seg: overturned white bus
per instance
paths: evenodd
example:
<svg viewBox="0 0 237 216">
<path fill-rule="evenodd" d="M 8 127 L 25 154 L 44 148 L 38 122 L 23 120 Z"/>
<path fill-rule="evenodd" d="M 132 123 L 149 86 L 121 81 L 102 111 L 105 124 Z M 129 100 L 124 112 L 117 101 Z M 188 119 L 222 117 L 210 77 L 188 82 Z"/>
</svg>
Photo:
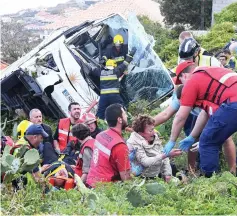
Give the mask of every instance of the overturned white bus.
<svg viewBox="0 0 237 216">
<path fill-rule="evenodd" d="M 8 110 L 23 109 L 27 114 L 31 108 L 39 108 L 44 115 L 59 119 L 68 115 L 67 107 L 71 101 L 79 102 L 83 110 L 89 106 L 91 102 L 99 97 L 99 80 L 95 80 L 89 76 L 89 70 L 94 67 L 100 67 L 99 62 L 104 49 L 112 44 L 104 44 L 109 35 L 112 37 L 117 34 L 121 34 L 129 48 L 136 47 L 137 51 L 132 62 L 129 66 L 126 81 L 126 85 L 130 102 L 144 99 L 150 102 L 162 99 L 173 91 L 174 86 L 168 70 L 165 67 L 158 56 L 153 49 L 154 43 L 153 37 L 147 34 L 142 26 L 136 17 L 132 15 L 127 19 L 117 14 L 113 14 L 103 19 L 88 21 L 72 28 L 62 28 L 54 32 L 39 45 L 30 52 L 1 72 L 1 88 L 2 110 Z"/>
</svg>

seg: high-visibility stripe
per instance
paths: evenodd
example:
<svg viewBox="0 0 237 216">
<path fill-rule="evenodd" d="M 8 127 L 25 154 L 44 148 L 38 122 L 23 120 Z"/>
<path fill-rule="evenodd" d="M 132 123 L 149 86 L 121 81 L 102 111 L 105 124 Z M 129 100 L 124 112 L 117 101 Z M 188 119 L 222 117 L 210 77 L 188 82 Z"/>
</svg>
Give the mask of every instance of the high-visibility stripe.
<svg viewBox="0 0 237 216">
<path fill-rule="evenodd" d="M 237 74 L 233 72 L 234 73 L 230 73 L 226 74 L 220 78 L 219 83 L 220 81 L 223 85 L 226 81 L 226 80 L 230 78 L 230 77 L 237 76 Z"/>
<path fill-rule="evenodd" d="M 111 88 L 107 89 L 101 89 L 101 94 L 106 94 L 115 93 L 119 93 L 119 89 L 117 88 Z"/>
<path fill-rule="evenodd" d="M 110 76 L 112 77 L 107 76 L 105 77 L 100 77 L 101 82 L 102 81 L 109 80 L 117 80 L 118 79 L 115 75 L 115 77 Z"/>
<path fill-rule="evenodd" d="M 66 131 L 59 129 L 58 132 L 63 134 L 68 135 L 68 131 Z"/>
<path fill-rule="evenodd" d="M 105 77 L 114 78 L 118 78 L 116 77 L 118 76 L 114 75 L 110 74 L 112 75 L 101 75 L 100 78 L 107 78 Z"/>
<path fill-rule="evenodd" d="M 111 91 L 101 92 L 101 94 L 109 94 L 118 93 L 119 95 L 119 91 L 113 90 L 115 91 Z"/>
<path fill-rule="evenodd" d="M 60 133 L 68 136 L 68 131 L 66 131 L 59 129 L 58 132 Z M 73 137 L 72 133 L 70 131 L 69 136 L 72 136 Z"/>
<path fill-rule="evenodd" d="M 65 169 L 65 164 L 63 164 L 61 165 L 52 172 L 47 175 L 46 178 L 48 178 L 53 175 L 55 174 L 62 169 Z"/>
<path fill-rule="evenodd" d="M 114 58 L 115 62 L 125 61 L 124 60 L 124 56 L 120 56 L 122 57 L 118 57 Z"/>
<path fill-rule="evenodd" d="M 211 66 L 211 56 L 205 56 L 201 55 L 199 59 L 199 62 L 198 66 Z"/>
<path fill-rule="evenodd" d="M 95 141 L 95 145 L 98 149 L 104 153 L 109 156 L 111 155 L 111 150 L 110 150 L 104 146 L 96 140 Z"/>
</svg>

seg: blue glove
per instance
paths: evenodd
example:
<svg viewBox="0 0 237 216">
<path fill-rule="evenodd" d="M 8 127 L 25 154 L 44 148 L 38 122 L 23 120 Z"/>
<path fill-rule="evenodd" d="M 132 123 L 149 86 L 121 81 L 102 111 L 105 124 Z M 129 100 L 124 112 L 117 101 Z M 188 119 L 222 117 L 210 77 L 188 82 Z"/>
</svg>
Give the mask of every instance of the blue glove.
<svg viewBox="0 0 237 216">
<path fill-rule="evenodd" d="M 163 151 L 167 156 L 169 153 L 175 145 L 175 142 L 170 140 L 165 146 Z"/>
<path fill-rule="evenodd" d="M 135 160 L 136 154 L 137 149 L 132 150 L 129 154 L 129 160 L 131 161 Z"/>
<path fill-rule="evenodd" d="M 132 161 L 131 166 L 131 173 L 135 176 L 140 176 L 142 173 L 144 169 L 144 167 L 140 164 L 134 164 Z"/>
<path fill-rule="evenodd" d="M 171 104 L 171 106 L 174 110 L 178 111 L 180 107 L 180 102 L 178 98 L 177 99 L 177 95 L 175 91 L 172 96 L 172 100 L 170 106 Z"/>
<path fill-rule="evenodd" d="M 189 136 L 179 142 L 179 148 L 183 151 L 188 151 L 188 150 L 192 145 L 193 144 L 195 143 L 195 138 L 190 135 Z"/>
</svg>

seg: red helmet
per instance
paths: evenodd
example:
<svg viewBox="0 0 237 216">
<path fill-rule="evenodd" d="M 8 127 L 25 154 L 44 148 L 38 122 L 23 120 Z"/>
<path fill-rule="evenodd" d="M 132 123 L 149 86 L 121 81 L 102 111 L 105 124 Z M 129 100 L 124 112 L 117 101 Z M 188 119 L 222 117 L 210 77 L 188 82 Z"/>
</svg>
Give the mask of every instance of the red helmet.
<svg viewBox="0 0 237 216">
<path fill-rule="evenodd" d="M 81 119 L 82 119 L 83 123 L 87 124 L 87 125 L 97 121 L 96 116 L 92 113 L 84 113 Z"/>
</svg>

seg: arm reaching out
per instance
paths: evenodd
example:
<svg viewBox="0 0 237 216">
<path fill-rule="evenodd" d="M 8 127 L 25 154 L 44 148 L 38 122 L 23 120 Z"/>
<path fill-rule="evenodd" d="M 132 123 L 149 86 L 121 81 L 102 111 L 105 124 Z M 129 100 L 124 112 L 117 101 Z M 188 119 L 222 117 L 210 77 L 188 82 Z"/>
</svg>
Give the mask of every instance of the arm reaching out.
<svg viewBox="0 0 237 216">
<path fill-rule="evenodd" d="M 169 105 L 167 108 L 154 117 L 155 121 L 155 126 L 159 125 L 166 122 L 167 121 L 177 112 L 176 110 L 172 108 L 173 107 Z"/>
<path fill-rule="evenodd" d="M 195 138 L 198 138 L 206 124 L 208 120 L 208 115 L 203 109 L 198 116 L 197 120 L 193 129 L 191 133 L 191 136 Z"/>
<path fill-rule="evenodd" d="M 176 115 L 173 121 L 171 133 L 170 140 L 172 141 L 176 141 L 181 132 L 182 129 L 185 123 L 188 116 L 192 109 L 192 107 L 185 106 L 181 106 Z"/>
</svg>

